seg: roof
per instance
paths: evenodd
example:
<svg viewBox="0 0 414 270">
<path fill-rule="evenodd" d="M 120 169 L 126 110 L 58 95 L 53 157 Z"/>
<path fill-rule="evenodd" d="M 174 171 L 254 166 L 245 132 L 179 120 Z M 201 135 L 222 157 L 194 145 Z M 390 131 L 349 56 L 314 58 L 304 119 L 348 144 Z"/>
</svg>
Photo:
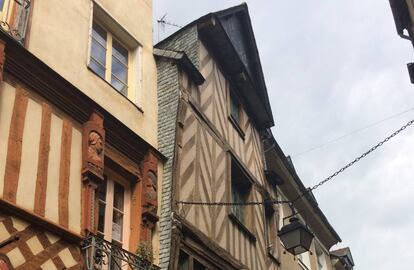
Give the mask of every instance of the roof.
<svg viewBox="0 0 414 270">
<path fill-rule="evenodd" d="M 411 24 L 411 19 L 410 17 L 406 0 L 389 0 L 393 15 L 396 27 L 398 34 L 402 35 L 404 30 L 404 29 L 408 29 Z"/>
<path fill-rule="evenodd" d="M 265 155 L 267 167 L 268 170 L 274 170 L 279 172 L 280 174 L 282 170 L 286 170 L 291 177 L 284 177 L 284 184 L 279 187 L 289 201 L 296 198 L 300 192 L 307 192 L 303 199 L 298 201 L 294 207 L 299 211 L 304 211 L 309 226 L 310 226 L 317 238 L 329 249 L 334 245 L 341 241 L 341 239 L 324 214 L 318 205 L 317 201 L 312 192 L 308 192 L 308 190 L 300 179 L 295 170 L 290 157 L 286 157 L 282 150 L 269 130 L 268 133 L 269 137 L 264 143 L 266 151 Z M 329 235 L 321 233 L 324 230 L 330 233 Z M 293 181 L 289 181 L 289 179 L 293 179 Z"/>
<path fill-rule="evenodd" d="M 340 259 L 343 264 L 349 266 L 349 268 L 353 268 L 351 267 L 355 266 L 349 246 L 344 248 L 338 249 L 330 252 L 331 255 Z"/>
<path fill-rule="evenodd" d="M 330 252 L 331 254 L 339 257 L 344 256 L 346 256 L 350 251 L 349 247 L 345 247 L 345 248 L 338 249 Z"/>
<path fill-rule="evenodd" d="M 247 4 L 246 3 L 216 12 L 210 13 L 190 23 L 157 44 L 154 47 L 168 49 L 164 46 L 171 40 L 175 38 L 191 27 L 196 26 L 199 37 L 221 66 L 234 89 L 241 98 L 241 100 L 247 112 L 259 129 L 264 129 L 273 126 L 274 122 L 262 68 L 258 51 L 248 10 Z"/>
<path fill-rule="evenodd" d="M 160 49 L 154 48 L 153 53 L 155 57 L 165 58 L 177 61 L 178 65 L 186 71 L 195 83 L 199 85 L 203 83 L 205 80 L 201 73 L 199 71 L 194 65 L 188 57 L 185 52 L 183 52 L 171 50 Z"/>
</svg>

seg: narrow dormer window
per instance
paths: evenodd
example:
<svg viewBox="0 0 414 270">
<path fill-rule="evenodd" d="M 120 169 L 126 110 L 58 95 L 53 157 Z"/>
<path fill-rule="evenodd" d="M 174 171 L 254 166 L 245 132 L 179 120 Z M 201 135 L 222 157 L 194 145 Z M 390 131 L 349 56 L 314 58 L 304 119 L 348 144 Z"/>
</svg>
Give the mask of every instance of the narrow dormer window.
<svg viewBox="0 0 414 270">
<path fill-rule="evenodd" d="M 229 106 L 229 115 L 228 117 L 231 123 L 242 139 L 244 139 L 245 136 L 243 128 L 244 116 L 242 106 L 238 97 L 231 91 L 230 91 L 228 104 Z"/>
<path fill-rule="evenodd" d="M 230 115 L 236 123 L 240 125 L 241 123 L 241 107 L 240 103 L 236 97 L 235 98 L 234 94 L 230 94 Z"/>
</svg>

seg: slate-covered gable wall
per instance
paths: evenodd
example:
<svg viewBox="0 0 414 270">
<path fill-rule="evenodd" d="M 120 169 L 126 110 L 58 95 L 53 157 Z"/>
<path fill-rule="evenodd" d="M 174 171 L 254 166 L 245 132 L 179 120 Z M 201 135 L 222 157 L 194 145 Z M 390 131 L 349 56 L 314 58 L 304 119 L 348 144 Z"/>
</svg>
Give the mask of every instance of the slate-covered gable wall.
<svg viewBox="0 0 414 270">
<path fill-rule="evenodd" d="M 164 172 L 162 182 L 162 186 L 160 224 L 160 249 L 159 253 L 160 259 L 160 267 L 167 270 L 170 257 L 171 231 L 171 222 L 172 170 L 175 147 L 176 121 L 177 110 L 179 101 L 179 94 L 178 71 L 177 67 L 171 62 L 164 59 L 158 59 L 157 64 L 158 76 L 157 80 L 158 86 L 158 102 L 159 106 L 158 113 L 158 133 L 159 151 L 168 159 L 164 166 Z"/>
<path fill-rule="evenodd" d="M 172 50 L 177 51 L 182 51 L 186 53 L 188 57 L 197 68 L 199 68 L 199 60 L 198 51 L 199 53 L 198 46 L 198 35 L 197 26 L 192 26 L 175 36 L 170 40 L 168 40 L 157 47 L 164 49 Z"/>
</svg>

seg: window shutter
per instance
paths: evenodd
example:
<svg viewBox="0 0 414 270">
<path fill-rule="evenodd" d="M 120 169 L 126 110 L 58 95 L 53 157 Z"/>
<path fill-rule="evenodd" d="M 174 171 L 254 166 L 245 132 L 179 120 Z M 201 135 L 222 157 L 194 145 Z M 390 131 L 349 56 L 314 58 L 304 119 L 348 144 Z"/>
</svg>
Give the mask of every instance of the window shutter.
<svg viewBox="0 0 414 270">
<path fill-rule="evenodd" d="M 31 4 L 30 0 L 17 0 L 16 3 L 16 9 L 15 18 L 12 27 L 12 29 L 14 29 L 16 36 L 19 42 L 23 44 L 25 39 L 26 34 L 29 15 L 29 14 L 31 10 Z"/>
</svg>

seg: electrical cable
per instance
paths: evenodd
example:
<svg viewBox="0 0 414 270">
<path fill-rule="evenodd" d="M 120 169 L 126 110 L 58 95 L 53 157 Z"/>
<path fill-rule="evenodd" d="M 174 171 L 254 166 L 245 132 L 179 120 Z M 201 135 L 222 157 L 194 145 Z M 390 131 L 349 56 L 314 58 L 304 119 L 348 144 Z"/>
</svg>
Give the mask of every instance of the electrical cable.
<svg viewBox="0 0 414 270">
<path fill-rule="evenodd" d="M 350 162 L 341 168 L 312 187 L 307 189 L 301 193 L 293 200 L 269 200 L 254 202 L 242 202 L 238 203 L 228 202 L 207 202 L 185 201 L 176 201 L 176 204 L 189 205 L 217 206 L 231 206 L 236 205 L 245 206 L 254 205 L 277 204 L 288 204 L 292 206 L 296 202 L 307 194 L 318 188 L 349 168 L 373 152 L 391 139 L 396 136 L 414 123 L 414 119 L 408 122 L 400 128 L 390 135 Z"/>
<path fill-rule="evenodd" d="M 336 138 L 328 141 L 304 151 L 291 155 L 293 157 L 298 157 L 308 153 L 324 147 L 328 145 L 336 142 L 341 140 L 354 134 L 370 128 L 372 127 L 399 116 L 411 111 L 414 111 L 414 107 L 412 107 L 408 109 L 398 113 L 392 115 L 375 122 L 372 123 L 368 125 L 354 130 L 350 132 Z"/>
</svg>

